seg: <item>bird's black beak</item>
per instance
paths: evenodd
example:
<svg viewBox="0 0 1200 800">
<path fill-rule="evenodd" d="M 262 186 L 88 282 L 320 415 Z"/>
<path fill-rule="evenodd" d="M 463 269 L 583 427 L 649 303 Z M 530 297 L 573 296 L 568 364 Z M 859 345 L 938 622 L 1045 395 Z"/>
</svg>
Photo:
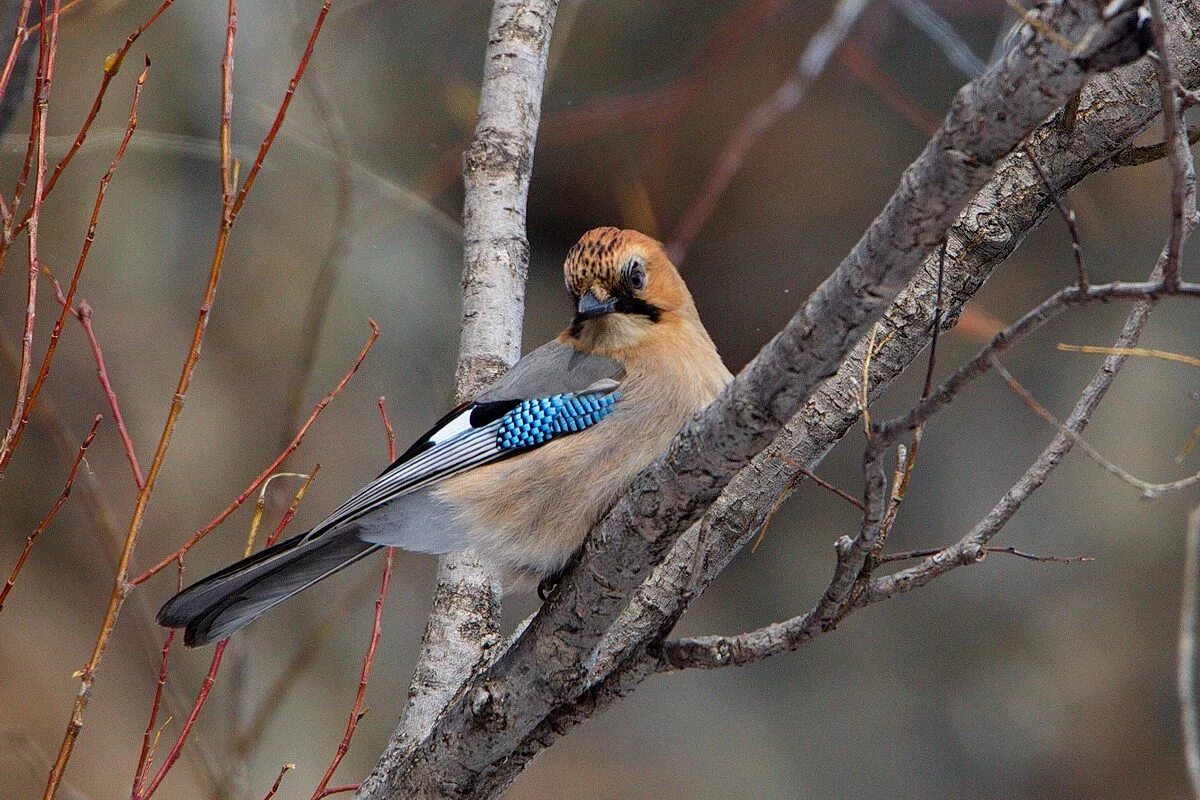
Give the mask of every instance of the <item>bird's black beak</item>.
<svg viewBox="0 0 1200 800">
<path fill-rule="evenodd" d="M 616 308 L 617 302 L 613 297 L 601 301 L 591 289 L 579 297 L 577 308 L 577 319 L 588 319 L 598 317 L 613 312 Z"/>
</svg>

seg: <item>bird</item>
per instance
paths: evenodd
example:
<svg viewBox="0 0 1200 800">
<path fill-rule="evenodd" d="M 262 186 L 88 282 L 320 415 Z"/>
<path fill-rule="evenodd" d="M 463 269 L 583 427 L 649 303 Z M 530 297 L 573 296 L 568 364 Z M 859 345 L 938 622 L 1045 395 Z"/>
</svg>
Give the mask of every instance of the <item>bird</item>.
<svg viewBox="0 0 1200 800">
<path fill-rule="evenodd" d="M 380 474 L 312 529 L 260 551 L 180 591 L 156 615 L 163 626 L 185 629 L 184 643 L 192 648 L 223 639 L 294 595 L 386 546 L 435 555 L 471 548 L 498 576 L 505 592 L 547 589 L 568 566 L 590 530 L 691 418 L 709 404 L 732 378 L 702 322 L 687 286 L 660 243 L 637 231 L 603 227 L 587 231 L 566 254 L 563 277 L 575 307 L 569 325 L 558 337 L 525 355 L 491 387 L 449 413 Z"/>
</svg>

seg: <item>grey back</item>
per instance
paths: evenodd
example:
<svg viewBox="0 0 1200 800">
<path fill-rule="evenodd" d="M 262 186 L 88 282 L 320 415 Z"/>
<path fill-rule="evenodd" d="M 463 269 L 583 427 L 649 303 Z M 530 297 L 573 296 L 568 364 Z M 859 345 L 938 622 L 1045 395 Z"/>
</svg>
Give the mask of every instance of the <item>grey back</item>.
<svg viewBox="0 0 1200 800">
<path fill-rule="evenodd" d="M 604 356 L 584 354 L 569 345 L 554 340 L 527 354 L 492 387 L 477 397 L 477 403 L 504 400 L 520 400 L 537 397 L 543 397 L 566 392 L 578 392 L 603 379 L 621 380 L 624 370 L 620 363 L 614 359 Z"/>
</svg>

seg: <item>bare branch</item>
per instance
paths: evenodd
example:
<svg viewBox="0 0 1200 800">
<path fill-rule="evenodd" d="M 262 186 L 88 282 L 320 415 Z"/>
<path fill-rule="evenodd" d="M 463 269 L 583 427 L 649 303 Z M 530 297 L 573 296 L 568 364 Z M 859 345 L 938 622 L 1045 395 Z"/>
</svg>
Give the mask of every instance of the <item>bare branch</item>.
<svg viewBox="0 0 1200 800">
<path fill-rule="evenodd" d="M 464 195 L 463 222 L 464 250 L 462 330 L 455 380 L 456 403 L 470 399 L 499 378 L 520 356 L 529 247 L 526 234 L 526 205 L 557 0 L 495 0 L 491 19 L 475 137 L 463 157 Z M 360 786 L 357 797 L 374 800 L 395 795 L 397 770 L 411 747 L 427 735 L 439 713 L 469 675 L 485 661 L 499 640 L 499 593 L 493 579 L 470 551 L 446 556 L 439 560 L 438 583 L 409 694 L 409 701 L 396 732 L 371 776 Z"/>
<path fill-rule="evenodd" d="M 641 583 L 686 527 L 708 507 L 732 476 L 760 451 L 845 357 L 940 243 L 965 204 L 983 185 L 1001 159 L 1082 86 L 1088 74 L 1079 64 L 1093 62 L 1091 50 L 1066 54 L 1055 44 L 1036 37 L 959 93 L 943 127 L 902 180 L 900 189 L 848 258 L 814 294 L 806 306 L 699 418 L 686 427 L 665 456 L 645 471 L 590 538 L 581 562 L 513 647 L 456 698 L 403 769 L 398 786 L 413 795 L 436 792 L 438 796 L 487 796 L 511 778 L 514 751 L 560 703 L 569 703 L 587 688 L 591 653 Z M 1088 4 L 1061 7 L 1053 22 L 1072 35 L 1084 32 L 1095 47 L 1113 43 L 1111 30 L 1092 25 L 1094 11 Z"/>
<path fill-rule="evenodd" d="M 823 71 L 836 51 L 846 39 L 855 22 L 869 4 L 871 0 L 840 0 L 830 18 L 812 38 L 797 63 L 795 71 L 775 92 L 746 115 L 735 132 L 725 144 L 702 188 L 675 225 L 667 247 L 669 256 L 677 264 L 682 263 L 689 248 L 714 211 L 721 196 L 739 170 L 746 155 L 768 129 L 798 106 L 811 85 Z"/>
<path fill-rule="evenodd" d="M 689 605 L 757 534 L 764 520 L 764 512 L 792 491 L 800 475 L 793 462 L 813 468 L 858 419 L 856 396 L 866 344 L 861 341 L 777 438 L 729 486 L 705 517 L 682 537 L 636 595 L 587 662 L 587 688 L 558 704 L 517 746 L 491 779 L 493 787 L 507 785 L 527 760 L 578 724 L 628 693 L 658 668 L 658 643 Z M 964 303 L 1053 207 L 1044 185 L 1024 157 L 1008 157 L 959 218 L 949 242 L 945 280 L 946 328 L 953 324 Z M 1150 63 L 1143 62 L 1134 68 L 1093 78 L 1083 93 L 1078 125 L 1069 133 L 1051 120 L 1028 141 L 1059 195 L 1128 147 L 1156 116 Z M 937 261 L 928 257 L 920 275 L 890 308 L 883 325 L 894 334 L 872 360 L 872 395 L 881 391 L 921 353 L 930 340 Z M 1182 79 L 1190 86 L 1200 80 L 1198 49 L 1182 41 L 1177 44 Z M 1168 13 L 1179 30 L 1195 30 L 1199 24 L 1194 6 L 1171 2 Z M 980 553 L 959 554 L 973 564 Z"/>
</svg>

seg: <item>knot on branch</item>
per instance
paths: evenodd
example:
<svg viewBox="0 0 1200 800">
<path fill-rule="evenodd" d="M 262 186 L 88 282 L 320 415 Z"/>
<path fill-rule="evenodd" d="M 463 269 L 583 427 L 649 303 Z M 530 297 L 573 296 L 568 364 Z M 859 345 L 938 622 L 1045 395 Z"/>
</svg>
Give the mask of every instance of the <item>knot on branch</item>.
<svg viewBox="0 0 1200 800">
<path fill-rule="evenodd" d="M 523 137 L 492 127 L 484 127 L 478 131 L 475 138 L 463 155 L 464 176 L 468 179 L 480 173 L 493 177 L 511 175 L 514 180 L 529 176 L 531 169 L 531 152 Z"/>
<path fill-rule="evenodd" d="M 470 691 L 469 702 L 472 715 L 477 719 L 485 724 L 489 721 L 495 720 L 501 717 L 504 703 L 504 690 L 491 682 L 486 682 Z"/>
</svg>

